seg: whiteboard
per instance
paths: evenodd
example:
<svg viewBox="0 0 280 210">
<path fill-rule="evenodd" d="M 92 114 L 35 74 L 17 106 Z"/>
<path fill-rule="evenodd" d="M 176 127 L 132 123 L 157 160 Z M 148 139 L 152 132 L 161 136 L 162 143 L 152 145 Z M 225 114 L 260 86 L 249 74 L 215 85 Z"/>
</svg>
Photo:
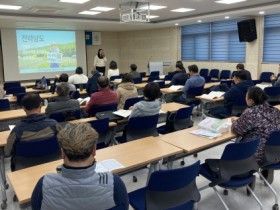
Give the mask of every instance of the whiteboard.
<svg viewBox="0 0 280 210">
<path fill-rule="evenodd" d="M 161 76 L 162 74 L 163 76 L 163 61 L 159 61 L 155 62 L 154 61 L 150 61 L 149 63 L 149 67 L 150 73 L 154 71 L 159 71 Z"/>
</svg>

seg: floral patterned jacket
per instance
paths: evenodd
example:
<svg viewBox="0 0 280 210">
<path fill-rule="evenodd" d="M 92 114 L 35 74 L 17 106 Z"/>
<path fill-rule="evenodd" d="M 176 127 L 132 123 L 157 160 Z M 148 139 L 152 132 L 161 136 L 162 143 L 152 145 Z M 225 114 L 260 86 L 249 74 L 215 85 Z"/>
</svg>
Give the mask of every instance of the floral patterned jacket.
<svg viewBox="0 0 280 210">
<path fill-rule="evenodd" d="M 272 131 L 280 130 L 280 112 L 277 108 L 272 107 L 267 103 L 265 103 L 261 105 L 255 105 L 251 107 L 246 109 L 237 121 L 232 124 L 232 131 L 238 136 L 242 138 L 241 141 L 245 141 L 253 139 L 260 137 L 260 143 L 257 150 L 256 154 L 256 158 L 259 164 L 262 164 L 264 160 L 264 147 L 267 140 Z"/>
</svg>

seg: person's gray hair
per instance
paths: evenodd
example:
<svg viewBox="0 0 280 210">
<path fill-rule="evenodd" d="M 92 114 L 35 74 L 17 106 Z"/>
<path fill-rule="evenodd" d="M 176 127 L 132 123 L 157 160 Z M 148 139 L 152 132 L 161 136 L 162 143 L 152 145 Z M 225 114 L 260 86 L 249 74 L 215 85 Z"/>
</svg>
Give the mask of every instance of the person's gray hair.
<svg viewBox="0 0 280 210">
<path fill-rule="evenodd" d="M 61 82 L 61 83 L 57 85 L 57 87 L 56 91 L 59 96 L 68 96 L 70 91 L 69 84 L 65 82 Z"/>
</svg>

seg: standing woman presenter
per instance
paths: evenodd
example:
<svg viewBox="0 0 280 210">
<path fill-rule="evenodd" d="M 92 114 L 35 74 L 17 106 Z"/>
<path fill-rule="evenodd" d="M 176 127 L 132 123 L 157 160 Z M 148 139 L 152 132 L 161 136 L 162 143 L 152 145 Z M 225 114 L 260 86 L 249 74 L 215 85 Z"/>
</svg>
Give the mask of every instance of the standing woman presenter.
<svg viewBox="0 0 280 210">
<path fill-rule="evenodd" d="M 101 72 L 104 77 L 105 73 L 105 69 L 106 63 L 107 60 L 103 51 L 103 49 L 99 49 L 97 55 L 95 57 L 94 61 L 94 65 L 96 68 L 96 70 L 100 72 L 100 74 Z"/>
</svg>

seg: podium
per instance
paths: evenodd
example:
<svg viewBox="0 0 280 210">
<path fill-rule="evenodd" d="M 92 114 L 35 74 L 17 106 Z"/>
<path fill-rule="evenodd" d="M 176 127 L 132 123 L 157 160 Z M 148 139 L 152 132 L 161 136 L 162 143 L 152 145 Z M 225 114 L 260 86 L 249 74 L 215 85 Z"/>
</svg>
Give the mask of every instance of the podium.
<svg viewBox="0 0 280 210">
<path fill-rule="evenodd" d="M 159 61 L 155 62 L 156 61 L 150 61 L 149 64 L 149 71 L 150 73 L 154 71 L 159 71 L 160 73 L 158 74 L 163 75 L 163 61 Z"/>
</svg>

